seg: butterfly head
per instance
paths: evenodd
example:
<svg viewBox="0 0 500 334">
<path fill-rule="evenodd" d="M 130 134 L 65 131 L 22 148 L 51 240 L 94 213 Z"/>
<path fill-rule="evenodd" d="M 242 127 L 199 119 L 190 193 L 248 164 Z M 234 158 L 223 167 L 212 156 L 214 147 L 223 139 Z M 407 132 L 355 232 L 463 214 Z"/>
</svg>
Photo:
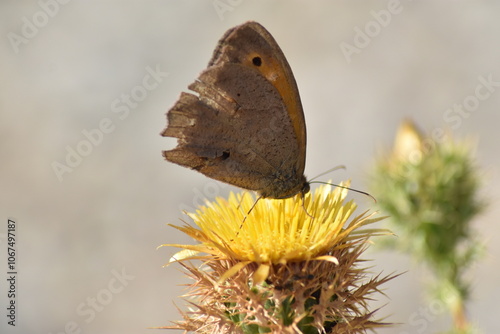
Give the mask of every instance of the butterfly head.
<svg viewBox="0 0 500 334">
<path fill-rule="evenodd" d="M 296 177 L 286 179 L 273 182 L 267 187 L 259 191 L 260 195 L 264 198 L 283 199 L 289 198 L 294 196 L 300 193 L 302 196 L 306 194 L 310 191 L 310 185 L 305 176 L 301 175 Z"/>
</svg>

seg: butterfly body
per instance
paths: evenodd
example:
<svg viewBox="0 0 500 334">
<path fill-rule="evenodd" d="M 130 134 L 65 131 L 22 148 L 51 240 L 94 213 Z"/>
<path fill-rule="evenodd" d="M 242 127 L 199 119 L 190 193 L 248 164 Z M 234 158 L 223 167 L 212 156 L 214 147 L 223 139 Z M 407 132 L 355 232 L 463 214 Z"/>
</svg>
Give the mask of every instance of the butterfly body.
<svg viewBox="0 0 500 334">
<path fill-rule="evenodd" d="M 168 126 L 161 135 L 178 138 L 178 147 L 162 153 L 167 160 L 198 171 L 209 177 L 243 188 L 256 191 L 263 197 L 274 198 L 285 198 L 309 191 L 309 184 L 304 176 L 306 141 L 305 121 L 295 80 L 283 53 L 269 32 L 256 22 L 247 22 L 228 31 L 219 42 L 206 70 L 188 88 L 197 94 L 183 93 L 167 114 Z"/>
</svg>

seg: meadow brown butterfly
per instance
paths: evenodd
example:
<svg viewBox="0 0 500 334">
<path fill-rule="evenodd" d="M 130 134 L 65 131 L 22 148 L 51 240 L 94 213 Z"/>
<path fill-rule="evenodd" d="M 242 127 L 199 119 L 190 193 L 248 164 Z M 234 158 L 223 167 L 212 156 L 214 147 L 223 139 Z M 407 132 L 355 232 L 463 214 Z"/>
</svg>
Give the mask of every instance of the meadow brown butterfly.
<svg viewBox="0 0 500 334">
<path fill-rule="evenodd" d="M 257 22 L 248 22 L 228 30 L 219 42 L 207 67 L 188 88 L 198 94 L 183 93 L 167 114 L 168 125 L 161 135 L 178 138 L 177 148 L 162 152 L 166 160 L 198 171 L 209 177 L 246 189 L 258 192 L 262 197 L 280 199 L 291 197 L 299 193 L 306 194 L 309 190 L 309 184 L 304 175 L 306 147 L 306 132 L 305 121 L 297 86 L 290 67 L 283 53 L 270 33 Z"/>
</svg>

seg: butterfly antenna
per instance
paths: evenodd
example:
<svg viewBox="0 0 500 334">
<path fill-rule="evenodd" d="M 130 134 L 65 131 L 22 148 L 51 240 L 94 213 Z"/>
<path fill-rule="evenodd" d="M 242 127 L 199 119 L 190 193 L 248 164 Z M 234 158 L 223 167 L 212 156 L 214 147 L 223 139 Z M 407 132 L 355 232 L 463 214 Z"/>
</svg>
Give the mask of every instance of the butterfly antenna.
<svg viewBox="0 0 500 334">
<path fill-rule="evenodd" d="M 312 181 L 320 177 L 336 170 L 343 169 L 345 170 L 347 168 L 343 165 L 339 165 L 339 166 L 334 167 L 324 172 L 323 172 L 316 176 L 311 179 L 310 181 Z"/>
<path fill-rule="evenodd" d="M 376 203 L 378 203 L 377 202 L 376 198 L 367 192 L 352 188 L 345 186 L 340 185 L 326 182 L 319 181 L 309 182 L 311 183 L 317 183 L 329 185 L 344 189 L 345 189 L 358 193 L 362 194 L 369 197 Z"/>
</svg>

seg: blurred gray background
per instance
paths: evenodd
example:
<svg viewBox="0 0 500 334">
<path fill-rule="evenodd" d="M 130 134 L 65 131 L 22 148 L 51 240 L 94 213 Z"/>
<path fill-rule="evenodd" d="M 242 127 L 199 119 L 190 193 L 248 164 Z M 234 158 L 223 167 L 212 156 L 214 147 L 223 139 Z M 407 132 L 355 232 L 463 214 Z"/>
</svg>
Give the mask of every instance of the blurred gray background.
<svg viewBox="0 0 500 334">
<path fill-rule="evenodd" d="M 470 113 L 461 115 L 447 109 L 473 100 L 482 77 L 500 83 L 500 2 L 488 1 L 402 1 L 396 6 L 387 1 L 250 1 L 228 0 L 206 1 L 71 1 L 1 1 L 0 5 L 0 191 L 0 267 L 2 271 L 0 301 L 2 333 L 64 333 L 80 328 L 83 333 L 160 333 L 147 327 L 163 326 L 180 317 L 173 303 L 182 307 L 183 284 L 189 282 L 176 265 L 162 268 L 176 249 L 155 248 L 163 243 L 190 243 L 194 242 L 165 223 L 181 223 L 182 209 L 192 208 L 204 198 L 225 195 L 234 188 L 209 179 L 200 174 L 164 161 L 160 151 L 174 147 L 176 141 L 159 136 L 166 123 L 165 112 L 205 67 L 218 40 L 227 29 L 250 19 L 260 22 L 274 35 L 291 65 L 300 90 L 308 128 L 307 176 L 311 177 L 339 164 L 348 168 L 323 177 L 337 182 L 351 177 L 353 187 L 366 190 L 367 174 L 376 152 L 391 146 L 397 126 L 406 117 L 412 117 L 424 130 L 451 127 L 458 138 L 471 136 L 477 139 L 477 162 L 486 178 L 482 195 L 491 203 L 489 210 L 474 223 L 487 244 L 487 256 L 470 272 L 474 290 L 467 314 L 484 333 L 500 333 L 499 321 L 490 315 L 498 306 L 500 271 L 500 246 L 497 199 L 500 193 L 499 158 L 500 87 L 492 85 L 488 98 L 482 98 Z M 404 255 L 370 250 L 365 257 L 373 259 L 373 272 L 407 272 L 385 286 L 387 297 L 376 301 L 376 305 L 385 305 L 378 315 L 389 315 L 388 321 L 402 323 L 399 327 L 383 330 L 379 333 L 429 333 L 448 328 L 449 317 L 440 315 L 435 302 L 426 299 L 422 288 L 431 275 Z M 16 327 L 7 326 L 5 317 L 6 225 L 8 217 L 17 221 L 18 271 L 18 315 Z M 71 150 L 85 152 L 80 162 L 76 157 L 57 175 L 53 166 L 62 166 Z M 363 210 L 374 206 L 368 198 L 355 196 Z M 94 135 L 94 146 L 85 146 L 85 133 Z M 371 36 L 363 39 L 358 32 L 367 29 Z M 347 54 L 341 50 L 348 45 L 357 52 Z M 99 137 L 93 129 L 100 128 L 108 132 Z M 155 82 L 147 75 L 160 72 Z M 151 84 L 144 90 L 144 80 Z"/>
</svg>

